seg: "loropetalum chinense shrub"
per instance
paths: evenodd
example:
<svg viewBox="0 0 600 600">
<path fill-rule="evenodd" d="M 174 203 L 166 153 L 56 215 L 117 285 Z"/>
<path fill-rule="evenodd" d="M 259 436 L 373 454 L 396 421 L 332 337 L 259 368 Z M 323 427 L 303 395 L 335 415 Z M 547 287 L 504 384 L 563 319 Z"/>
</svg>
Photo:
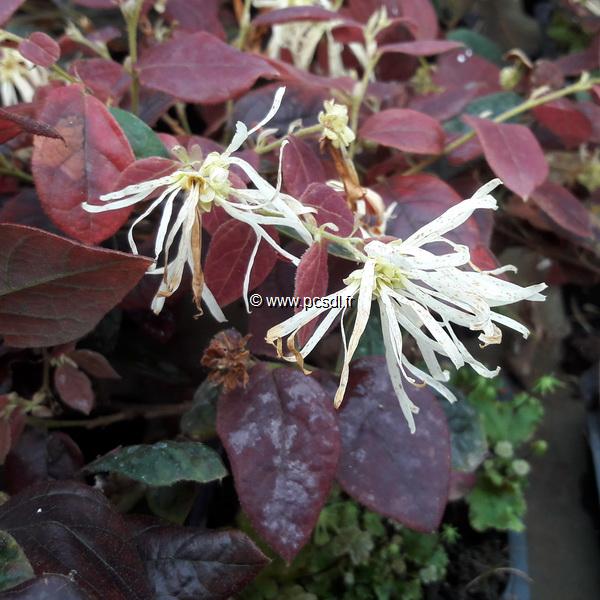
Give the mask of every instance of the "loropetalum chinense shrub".
<svg viewBox="0 0 600 600">
<path fill-rule="evenodd" d="M 501 345 L 504 329 L 528 337 L 530 315 L 548 282 L 590 280 L 598 275 L 596 229 L 592 211 L 599 182 L 595 122 L 598 110 L 598 16 L 584 3 L 555 8 L 557 22 L 569 18 L 582 25 L 576 53 L 533 59 L 520 49 L 505 56 L 489 38 L 443 23 L 449 7 L 426 0 L 232 0 L 75 0 L 36 17 L 42 1 L 6 0 L 0 8 L 0 262 L 0 456 L 6 460 L 6 488 L 12 497 L 0 510 L 0 517 L 19 577 L 5 584 L 95 594 L 100 587 L 115 598 L 147 598 L 155 594 L 180 596 L 184 571 L 192 597 L 225 598 L 237 593 L 267 562 L 244 532 L 205 532 L 201 493 L 231 473 L 238 500 L 254 531 L 288 563 L 310 539 L 334 483 L 366 508 L 418 532 L 437 529 L 450 495 L 456 497 L 454 449 L 462 444 L 449 406 L 461 407 L 449 378 L 456 370 L 471 369 L 481 381 L 499 374 L 476 346 Z M 94 430 L 139 417 L 163 423 L 163 427 L 127 431 L 127 438 L 82 451 L 65 430 Z M 538 277 L 514 280 L 514 268 L 497 258 L 510 244 L 537 253 Z M 48 546 L 55 521 L 66 526 L 59 547 L 69 549 L 77 536 L 85 535 L 90 556 Z M 139 505 L 170 522 L 120 515 Z M 31 469 L 21 468 L 40 455 L 62 459 Z M 484 405 L 460 417 L 476 420 Z M 178 429 L 165 417 L 183 415 Z"/>
</svg>

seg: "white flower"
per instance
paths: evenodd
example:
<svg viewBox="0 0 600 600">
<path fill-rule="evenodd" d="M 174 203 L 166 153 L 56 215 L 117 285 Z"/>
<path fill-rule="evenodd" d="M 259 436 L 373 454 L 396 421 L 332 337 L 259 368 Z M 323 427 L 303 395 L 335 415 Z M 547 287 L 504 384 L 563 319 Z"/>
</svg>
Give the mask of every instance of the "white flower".
<svg viewBox="0 0 600 600">
<path fill-rule="evenodd" d="M 490 370 L 472 356 L 456 335 L 453 326 L 458 325 L 480 333 L 479 339 L 484 345 L 500 343 L 502 335 L 497 323 L 519 332 L 526 338 L 529 332 L 521 323 L 491 309 L 523 300 L 544 301 L 540 292 L 547 287 L 543 283 L 527 287 L 522 287 L 495 277 L 499 273 L 516 269 L 510 265 L 490 272 L 473 269 L 468 248 L 447 239 L 444 234 L 464 223 L 478 208 L 497 209 L 496 200 L 488 193 L 502 182 L 496 179 L 479 189 L 472 198 L 459 203 L 403 241 L 399 240 L 387 244 L 374 240 L 364 246 L 365 264 L 344 280 L 346 287 L 330 296 L 330 301 L 336 308 L 307 308 L 267 332 L 267 342 L 276 343 L 281 355 L 282 339 L 288 335 L 288 347 L 293 354 L 283 357 L 289 360 L 303 360 L 325 334 L 339 315 L 345 313 L 346 299 L 357 298 L 357 314 L 353 330 L 347 343 L 342 329 L 345 354 L 339 385 L 335 398 L 336 408 L 342 402 L 349 376 L 349 365 L 369 318 L 373 299 L 377 301 L 381 319 L 387 366 L 393 386 L 411 431 L 415 431 L 413 414 L 419 412 L 404 390 L 403 378 L 414 385 L 429 385 L 451 402 L 455 401 L 454 395 L 443 383 L 449 381 L 449 373 L 440 366 L 438 355 L 448 358 L 457 369 L 467 364 L 483 377 L 494 377 L 500 369 Z M 403 353 L 402 330 L 415 339 L 429 374 L 412 364 Z M 303 326 L 324 312 L 328 312 L 302 349 L 296 351 L 293 338 Z M 426 250 L 423 246 L 437 242 L 451 246 L 449 253 L 438 255 Z"/>
<path fill-rule="evenodd" d="M 327 35 L 331 53 L 331 47 L 335 48 L 334 56 L 337 65 L 343 45 L 336 42 L 330 34 L 332 24 L 325 22 L 303 21 L 273 25 L 271 35 L 267 48 L 268 55 L 274 58 L 279 58 L 282 50 L 288 50 L 291 54 L 294 65 L 300 69 L 307 70 L 312 62 L 318 45 L 322 38 Z M 330 0 L 252 0 L 255 8 L 281 9 L 299 6 L 317 6 L 332 11 L 336 8 Z"/>
<path fill-rule="evenodd" d="M 165 298 L 173 294 L 180 284 L 186 262 L 192 271 L 194 299 L 200 311 L 200 299 L 204 300 L 213 316 L 220 321 L 226 320 L 213 295 L 204 283 L 200 260 L 201 252 L 201 224 L 202 214 L 211 210 L 213 206 L 221 206 L 231 217 L 249 225 L 256 235 L 256 244 L 250 256 L 243 288 L 246 307 L 251 271 L 261 239 L 269 244 L 279 253 L 297 265 L 299 260 L 280 246 L 265 229 L 266 225 L 289 227 L 307 244 L 312 243 L 312 237 L 298 215 L 313 211 L 290 196 L 281 192 L 281 152 L 280 157 L 277 186 L 272 186 L 245 160 L 231 155 L 242 146 L 248 137 L 273 118 L 280 105 L 286 88 L 277 89 L 272 107 L 263 120 L 250 130 L 241 122 L 237 123 L 234 137 L 224 153 L 212 152 L 202 161 L 187 160 L 171 175 L 133 185 L 101 197 L 108 204 L 100 205 L 82 204 L 89 213 L 120 209 L 146 200 L 157 190 L 163 189 L 159 196 L 151 201 L 147 209 L 135 219 L 127 236 L 132 250 L 137 255 L 137 248 L 132 235 L 134 227 L 163 203 L 163 210 L 155 242 L 155 265 L 147 272 L 164 275 L 161 285 L 151 307 L 158 315 L 164 304 Z M 234 165 L 242 169 L 254 185 L 256 189 L 236 188 L 230 183 L 229 170 Z M 172 220 L 175 202 L 181 191 L 184 197 L 176 217 Z M 165 266 L 157 267 L 156 262 L 163 253 Z M 174 257 L 172 247 L 179 233 L 180 237 Z"/>
<path fill-rule="evenodd" d="M 36 88 L 46 84 L 48 79 L 46 70 L 35 65 L 21 55 L 18 50 L 10 48 L 0 48 L 0 95 L 3 106 L 9 106 L 17 104 L 20 102 L 31 102 L 33 98 Z"/>
<path fill-rule="evenodd" d="M 350 145 L 355 139 L 355 134 L 348 125 L 349 118 L 347 105 L 336 104 L 334 100 L 329 100 L 324 102 L 324 110 L 319 113 L 318 118 L 319 122 L 323 128 L 323 133 L 324 137 L 330 140 L 335 148 L 346 147 Z"/>
</svg>

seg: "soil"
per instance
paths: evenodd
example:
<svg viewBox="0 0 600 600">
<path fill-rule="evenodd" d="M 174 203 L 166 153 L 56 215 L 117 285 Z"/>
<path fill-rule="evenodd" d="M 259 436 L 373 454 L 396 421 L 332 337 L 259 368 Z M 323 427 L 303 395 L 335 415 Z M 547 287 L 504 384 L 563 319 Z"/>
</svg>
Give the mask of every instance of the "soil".
<svg viewBox="0 0 600 600">
<path fill-rule="evenodd" d="M 425 594 L 425 600 L 500 600 L 506 587 L 509 575 L 507 569 L 510 565 L 508 549 L 508 541 L 506 533 L 493 531 L 482 533 L 473 530 L 468 523 L 466 504 L 462 503 L 454 503 L 448 507 L 444 522 L 456 526 L 461 536 L 457 543 L 447 548 L 449 562 L 445 581 L 428 587 Z"/>
</svg>

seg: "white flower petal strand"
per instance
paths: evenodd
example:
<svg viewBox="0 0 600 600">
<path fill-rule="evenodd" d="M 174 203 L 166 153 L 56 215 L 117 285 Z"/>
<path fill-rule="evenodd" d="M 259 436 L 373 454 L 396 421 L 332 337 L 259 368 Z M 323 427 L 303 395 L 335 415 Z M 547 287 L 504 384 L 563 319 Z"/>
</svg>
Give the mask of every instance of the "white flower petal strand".
<svg viewBox="0 0 600 600">
<path fill-rule="evenodd" d="M 353 329 L 347 348 L 345 348 L 345 354 L 338 388 L 334 400 L 334 407 L 339 407 L 343 399 L 347 385 L 349 374 L 349 365 L 355 352 L 361 337 L 365 329 L 369 318 L 375 281 L 375 261 L 368 259 L 364 266 L 358 295 L 356 317 Z"/>
</svg>

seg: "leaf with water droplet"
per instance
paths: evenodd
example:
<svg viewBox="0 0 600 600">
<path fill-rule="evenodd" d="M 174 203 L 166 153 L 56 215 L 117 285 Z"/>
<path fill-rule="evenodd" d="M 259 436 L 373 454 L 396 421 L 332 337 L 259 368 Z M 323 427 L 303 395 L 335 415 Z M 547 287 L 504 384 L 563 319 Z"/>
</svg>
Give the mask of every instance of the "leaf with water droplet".
<svg viewBox="0 0 600 600">
<path fill-rule="evenodd" d="M 118 449 L 98 459 L 87 466 L 86 470 L 93 473 L 104 472 L 117 473 L 152 486 L 168 486 L 180 481 L 193 481 L 203 483 L 221 479 L 227 475 L 227 471 L 216 451 L 199 442 L 186 442 L 165 441 L 150 445 L 139 445 Z"/>
</svg>

